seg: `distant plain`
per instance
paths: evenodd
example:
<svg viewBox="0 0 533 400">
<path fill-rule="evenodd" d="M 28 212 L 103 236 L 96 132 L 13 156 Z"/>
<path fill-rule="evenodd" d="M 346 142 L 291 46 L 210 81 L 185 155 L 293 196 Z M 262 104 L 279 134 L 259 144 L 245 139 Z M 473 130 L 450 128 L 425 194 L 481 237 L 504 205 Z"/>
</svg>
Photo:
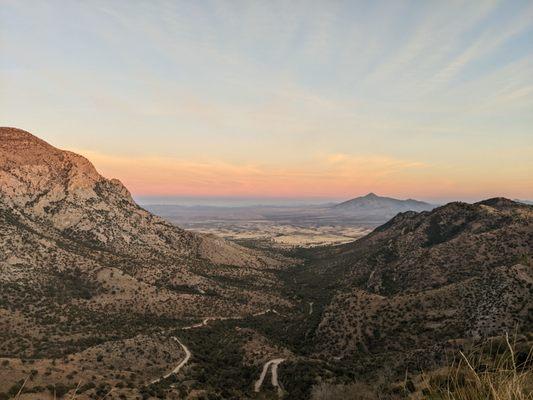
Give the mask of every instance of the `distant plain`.
<svg viewBox="0 0 533 400">
<path fill-rule="evenodd" d="M 374 228 L 384 222 L 381 217 L 371 216 L 366 217 L 351 215 L 347 213 L 333 210 L 330 203 L 322 204 L 219 206 L 191 205 L 147 204 L 143 206 L 148 210 L 184 228 L 198 232 L 211 234 L 258 247 L 290 248 L 295 247 L 311 247 L 347 243 L 355 240 L 367 234 Z"/>
</svg>

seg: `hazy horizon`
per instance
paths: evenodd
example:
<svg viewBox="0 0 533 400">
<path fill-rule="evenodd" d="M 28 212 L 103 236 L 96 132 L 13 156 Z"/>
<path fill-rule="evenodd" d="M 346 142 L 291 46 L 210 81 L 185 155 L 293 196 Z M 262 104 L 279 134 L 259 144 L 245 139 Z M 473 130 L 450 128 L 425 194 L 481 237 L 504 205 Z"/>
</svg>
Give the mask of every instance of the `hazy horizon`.
<svg viewBox="0 0 533 400">
<path fill-rule="evenodd" d="M 134 199 L 141 205 L 165 205 L 188 206 L 238 207 L 257 206 L 293 206 L 316 205 L 322 205 L 334 203 L 338 203 L 349 200 L 353 198 L 367 195 L 366 194 L 356 195 L 349 198 L 327 198 L 319 197 L 297 198 L 261 197 L 231 196 L 227 197 L 213 196 L 134 196 Z M 417 198 L 413 200 L 423 201 L 435 205 L 442 205 L 450 202 L 457 201 L 472 203 L 484 200 L 487 198 L 451 198 L 429 199 Z M 377 195 L 383 197 L 395 197 L 390 195 L 375 193 Z M 532 201 L 529 199 L 518 199 L 513 198 L 510 200 Z M 401 200 L 407 200 L 407 198 L 398 198 Z"/>
<path fill-rule="evenodd" d="M 226 207 L 265 206 L 286 206 L 309 205 L 318 205 L 332 203 L 342 201 L 341 199 L 323 198 L 290 198 L 268 197 L 248 197 L 244 196 L 240 197 L 232 196 L 223 197 L 217 196 L 133 196 L 135 201 L 142 205 L 167 205 L 190 206 L 203 206 Z"/>
</svg>

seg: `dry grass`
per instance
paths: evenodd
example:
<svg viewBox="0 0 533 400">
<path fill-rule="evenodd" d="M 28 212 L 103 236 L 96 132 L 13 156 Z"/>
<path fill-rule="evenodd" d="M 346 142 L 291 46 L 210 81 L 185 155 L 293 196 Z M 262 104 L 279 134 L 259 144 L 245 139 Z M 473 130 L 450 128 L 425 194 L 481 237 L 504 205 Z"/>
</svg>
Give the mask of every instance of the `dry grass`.
<svg viewBox="0 0 533 400">
<path fill-rule="evenodd" d="M 487 346 L 478 348 L 467 355 L 461 352 L 460 357 L 450 368 L 447 376 L 430 375 L 426 378 L 427 387 L 424 391 L 426 398 L 448 400 L 533 400 L 533 361 L 531 347 L 527 353 L 516 351 L 516 343 L 511 343 L 506 335 L 504 346 L 491 343 Z M 492 355 L 489 360 L 487 354 Z"/>
</svg>

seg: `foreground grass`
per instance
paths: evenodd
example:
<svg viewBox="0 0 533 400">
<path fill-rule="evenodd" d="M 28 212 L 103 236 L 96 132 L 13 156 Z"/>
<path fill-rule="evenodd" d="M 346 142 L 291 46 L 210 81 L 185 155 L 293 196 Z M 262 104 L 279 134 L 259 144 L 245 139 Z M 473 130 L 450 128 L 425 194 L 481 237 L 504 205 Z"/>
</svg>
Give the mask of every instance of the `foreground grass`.
<svg viewBox="0 0 533 400">
<path fill-rule="evenodd" d="M 462 351 L 458 360 L 448 370 L 448 375 L 431 375 L 426 378 L 427 388 L 422 391 L 425 397 L 430 399 L 457 400 L 533 400 L 533 361 L 531 347 L 527 352 L 514 350 L 516 346 L 509 341 L 509 337 L 505 336 L 505 343 L 489 343 L 466 355 Z"/>
<path fill-rule="evenodd" d="M 492 339 L 466 352 L 459 352 L 455 359 L 441 369 L 410 377 L 406 376 L 404 381 L 386 385 L 379 389 L 372 385 L 356 382 L 349 384 L 322 383 L 313 387 L 310 400 L 398 400 L 402 399 L 417 400 L 533 400 L 533 358 L 531 342 L 523 337 L 520 341 L 511 343 L 507 336 Z"/>
</svg>

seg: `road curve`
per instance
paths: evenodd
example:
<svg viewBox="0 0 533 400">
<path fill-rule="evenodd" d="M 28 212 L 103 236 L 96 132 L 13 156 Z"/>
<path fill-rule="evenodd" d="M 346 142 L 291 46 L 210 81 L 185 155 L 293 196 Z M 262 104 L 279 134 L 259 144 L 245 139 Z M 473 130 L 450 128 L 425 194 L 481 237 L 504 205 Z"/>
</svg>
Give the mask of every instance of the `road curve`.
<svg viewBox="0 0 533 400">
<path fill-rule="evenodd" d="M 191 351 L 176 337 L 174 336 L 171 338 L 178 342 L 184 351 L 186 355 L 184 359 L 169 373 L 151 382 L 153 384 L 158 382 L 169 377 L 174 374 L 176 374 L 180 371 L 182 367 L 186 365 L 192 355 Z M 188 326 L 182 327 L 181 330 L 186 330 L 195 329 L 207 326 L 210 321 L 233 320 L 238 320 L 243 319 L 247 316 L 236 316 L 234 317 L 208 317 L 204 318 L 201 322 Z M 264 315 L 271 312 L 276 314 L 280 314 L 274 309 L 268 309 L 251 315 L 256 316 Z M 275 380 L 277 384 L 277 364 L 285 360 L 279 359 L 282 361 L 277 362 L 275 372 L 276 376 Z M 261 379 L 261 384 L 258 386 L 260 387 L 264 379 L 264 375 Z M 272 378 L 273 385 L 274 383 L 274 374 Z M 278 392 L 281 390 L 278 385 Z M 279 360 L 271 360 L 275 362 Z M 264 373 L 266 376 L 266 368 Z"/>
<path fill-rule="evenodd" d="M 183 330 L 187 330 L 201 328 L 207 326 L 210 321 L 214 321 L 235 320 L 240 320 L 245 318 L 248 316 L 235 316 L 231 317 L 208 317 L 204 318 L 201 322 L 191 325 L 180 328 Z M 274 309 L 269 309 L 250 315 L 254 317 L 264 315 L 271 312 L 276 314 L 280 314 Z"/>
<path fill-rule="evenodd" d="M 187 330 L 199 328 L 207 326 L 207 325 L 210 321 L 221 320 L 233 319 L 235 318 L 227 317 L 207 317 L 202 320 L 202 322 L 180 328 L 183 330 Z"/>
<path fill-rule="evenodd" d="M 169 377 L 172 375 L 177 374 L 188 362 L 192 355 L 190 351 L 178 338 L 174 336 L 172 339 L 179 343 L 185 353 L 185 358 L 170 372 L 162 377 L 159 378 L 151 382 L 152 384 L 157 383 L 160 381 Z"/>
<path fill-rule="evenodd" d="M 272 364 L 271 373 L 271 382 L 273 386 L 277 388 L 278 397 L 282 397 L 283 395 L 283 391 L 279 383 L 278 378 L 278 367 L 280 363 L 284 361 L 284 359 L 277 359 L 279 360 L 275 360 Z"/>
<path fill-rule="evenodd" d="M 281 397 L 283 393 L 283 391 L 280 386 L 278 379 L 278 368 L 279 364 L 286 360 L 282 358 L 278 358 L 266 362 L 263 367 L 262 371 L 259 378 L 254 385 L 254 391 L 259 392 L 267 373 L 270 366 L 272 366 L 271 371 L 272 377 L 271 381 L 273 386 L 277 388 L 278 396 Z"/>
</svg>

